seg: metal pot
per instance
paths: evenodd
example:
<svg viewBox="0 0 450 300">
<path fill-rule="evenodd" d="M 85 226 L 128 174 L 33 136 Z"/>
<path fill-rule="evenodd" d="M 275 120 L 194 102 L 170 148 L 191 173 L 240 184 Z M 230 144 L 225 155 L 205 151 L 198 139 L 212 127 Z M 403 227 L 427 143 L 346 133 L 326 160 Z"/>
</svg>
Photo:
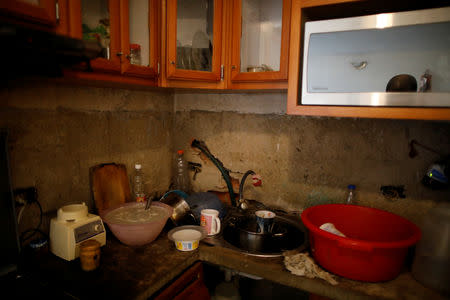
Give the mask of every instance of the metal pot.
<svg viewBox="0 0 450 300">
<path fill-rule="evenodd" d="M 173 212 L 170 218 L 176 226 L 182 224 L 184 220 L 188 217 L 194 220 L 195 221 L 196 219 L 194 215 L 193 215 L 189 206 L 185 199 L 179 196 L 175 195 L 171 195 L 171 196 L 164 197 L 159 201 L 166 204 L 172 207 L 173 208 Z"/>
<path fill-rule="evenodd" d="M 281 226 L 276 222 L 274 224 L 273 229 L 271 233 L 259 233 L 257 228 L 258 228 L 255 217 L 247 217 L 239 220 L 235 225 L 239 233 L 239 242 L 242 248 L 246 249 L 248 251 L 254 251 L 266 253 L 276 252 L 277 249 L 284 248 L 285 239 L 287 234 L 287 229 Z"/>
</svg>

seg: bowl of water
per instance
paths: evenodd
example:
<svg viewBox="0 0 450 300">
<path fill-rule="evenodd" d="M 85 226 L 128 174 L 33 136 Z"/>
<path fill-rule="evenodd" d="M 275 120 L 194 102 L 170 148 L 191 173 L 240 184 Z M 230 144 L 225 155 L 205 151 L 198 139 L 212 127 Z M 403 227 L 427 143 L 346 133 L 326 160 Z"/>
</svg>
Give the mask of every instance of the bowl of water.
<svg viewBox="0 0 450 300">
<path fill-rule="evenodd" d="M 119 206 L 108 209 L 102 212 L 101 215 L 103 222 L 107 224 L 111 231 L 118 240 L 124 244 L 131 246 L 141 246 L 150 243 L 156 239 L 161 232 L 168 219 L 172 214 L 173 208 L 170 206 L 160 202 L 153 202 L 148 210 L 145 210 L 146 203 L 140 202 L 127 202 Z"/>
</svg>

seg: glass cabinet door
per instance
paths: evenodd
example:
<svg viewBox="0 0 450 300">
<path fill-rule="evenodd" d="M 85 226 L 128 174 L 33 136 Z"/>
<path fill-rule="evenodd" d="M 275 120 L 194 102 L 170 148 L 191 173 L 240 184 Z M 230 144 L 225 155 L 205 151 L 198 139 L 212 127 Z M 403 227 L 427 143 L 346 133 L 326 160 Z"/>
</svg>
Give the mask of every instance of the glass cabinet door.
<svg viewBox="0 0 450 300">
<path fill-rule="evenodd" d="M 122 59 L 122 72 L 126 74 L 135 75 L 141 77 L 156 77 L 156 73 L 157 57 L 156 53 L 157 39 L 157 17 L 158 5 L 157 0 L 125 0 L 121 10 L 124 15 L 122 18 L 122 48 L 126 59 Z"/>
<path fill-rule="evenodd" d="M 94 69 L 98 69 L 106 71 L 120 71 L 120 58 L 123 54 L 120 50 L 119 14 L 120 6 L 119 0 L 81 0 L 80 8 L 81 10 L 81 38 L 85 40 L 96 40 L 102 45 L 102 58 L 99 58 L 92 61 L 91 64 Z"/>
<path fill-rule="evenodd" d="M 287 80 L 287 66 L 288 46 L 289 24 L 291 1 L 275 0 L 233 0 L 233 8 L 232 65 L 232 81 L 261 80 L 261 81 L 280 80 Z"/>
<path fill-rule="evenodd" d="M 196 80 L 203 80 L 220 81 L 221 40 L 222 34 L 221 30 L 222 26 L 222 0 L 169 0 L 167 8 L 167 26 L 168 63 L 167 67 L 168 73 L 168 78 L 186 78 Z"/>
</svg>

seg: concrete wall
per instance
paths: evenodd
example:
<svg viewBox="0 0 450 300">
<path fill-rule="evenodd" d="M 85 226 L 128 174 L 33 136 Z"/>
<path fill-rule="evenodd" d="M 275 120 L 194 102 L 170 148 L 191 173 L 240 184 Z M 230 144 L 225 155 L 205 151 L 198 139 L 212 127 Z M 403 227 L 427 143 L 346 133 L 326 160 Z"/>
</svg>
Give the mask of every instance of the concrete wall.
<svg viewBox="0 0 450 300">
<path fill-rule="evenodd" d="M 10 150 L 12 183 L 15 188 L 34 186 L 38 188 L 39 200 L 45 212 L 52 211 L 66 204 L 86 202 L 92 210 L 91 193 L 89 182 L 89 168 L 98 164 L 113 162 L 125 164 L 130 176 L 136 162 L 141 163 L 146 177 L 145 188 L 150 191 L 164 191 L 168 189 L 170 176 L 172 119 L 173 119 L 173 96 L 169 93 L 149 91 L 134 91 L 117 89 L 69 86 L 43 82 L 16 82 L 0 89 L 0 127 L 10 129 Z M 26 209 L 20 225 L 22 229 L 38 224 L 34 218 L 39 213 L 34 205 Z"/>
<path fill-rule="evenodd" d="M 203 140 L 215 156 L 223 162 L 224 166 L 232 171 L 233 177 L 240 179 L 245 171 L 251 169 L 263 176 L 262 187 L 253 187 L 250 179 L 245 186 L 245 197 L 290 210 L 299 210 L 315 204 L 341 202 L 347 197 L 347 184 L 355 184 L 359 203 L 392 211 L 417 221 L 434 203 L 450 199 L 449 191 L 433 191 L 423 186 L 420 181 L 429 165 L 440 157 L 417 146 L 419 155 L 413 159 L 408 156 L 409 150 L 408 144 L 413 139 L 447 154 L 450 149 L 450 122 L 440 122 L 338 118 L 317 118 L 285 115 L 286 97 L 285 93 L 261 94 L 201 94 L 175 93 L 175 103 L 174 148 L 188 148 L 191 138 Z M 227 190 L 220 173 L 212 163 L 201 159 L 197 151 L 189 150 L 187 156 L 189 160 L 203 164 L 203 171 L 198 174 L 192 186 L 197 190 Z M 380 192 L 381 185 L 404 185 L 406 198 L 387 200 Z"/>
<path fill-rule="evenodd" d="M 164 192 L 169 186 L 173 152 L 179 148 L 185 149 L 188 160 L 201 163 L 203 167 L 193 183 L 194 191 L 227 190 L 219 172 L 211 162 L 203 159 L 189 147 L 192 137 L 204 141 L 212 152 L 231 171 L 233 177 L 240 179 L 246 170 L 251 169 L 262 175 L 263 183 L 262 187 L 253 187 L 248 179 L 245 189 L 245 197 L 290 210 L 298 210 L 314 204 L 344 201 L 348 184 L 356 184 L 359 203 L 392 211 L 418 222 L 432 205 L 450 198 L 450 191 L 432 191 L 422 186 L 420 181 L 426 169 L 439 156 L 418 147 L 418 156 L 413 159 L 408 157 L 408 143 L 412 138 L 447 154 L 450 148 L 450 122 L 323 118 L 289 116 L 285 115 L 286 93 L 240 94 L 171 93 L 158 90 L 143 91 L 63 85 L 45 82 L 16 82 L 0 89 L 0 127 L 11 128 L 10 146 L 13 187 L 36 186 L 44 211 L 48 212 L 70 203 L 86 202 L 92 207 L 89 182 L 89 168 L 99 163 L 116 162 L 125 163 L 130 174 L 135 162 L 143 163 L 147 191 Z M 389 201 L 379 193 L 380 185 L 405 185 L 406 198 Z M 23 214 L 22 230 L 36 225 L 37 209 L 32 207 Z"/>
</svg>

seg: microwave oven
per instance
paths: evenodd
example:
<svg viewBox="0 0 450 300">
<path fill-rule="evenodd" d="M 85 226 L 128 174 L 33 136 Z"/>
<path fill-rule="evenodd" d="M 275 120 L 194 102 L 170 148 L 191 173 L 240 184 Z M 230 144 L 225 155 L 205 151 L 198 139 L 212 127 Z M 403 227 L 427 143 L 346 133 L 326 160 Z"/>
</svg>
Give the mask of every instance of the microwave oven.
<svg viewBox="0 0 450 300">
<path fill-rule="evenodd" d="M 303 60 L 299 98 L 300 105 L 373 106 L 409 107 L 450 107 L 450 6 L 430 9 L 363 16 L 337 19 L 306 22 L 303 43 Z"/>
</svg>

